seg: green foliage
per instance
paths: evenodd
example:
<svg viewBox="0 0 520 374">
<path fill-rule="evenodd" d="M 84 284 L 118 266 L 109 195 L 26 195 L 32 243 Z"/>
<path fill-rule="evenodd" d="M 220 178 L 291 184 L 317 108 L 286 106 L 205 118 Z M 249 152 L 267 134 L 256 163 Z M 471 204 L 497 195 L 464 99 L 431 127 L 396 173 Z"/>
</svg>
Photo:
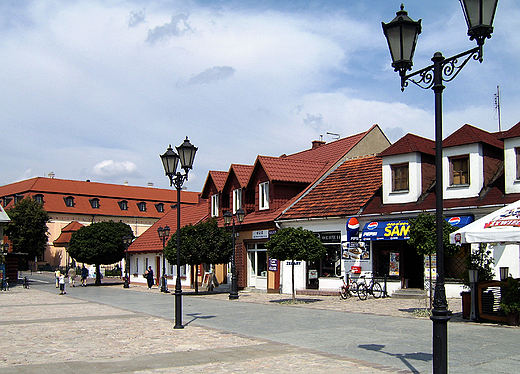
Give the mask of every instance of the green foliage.
<svg viewBox="0 0 520 374">
<path fill-rule="evenodd" d="M 292 227 L 287 227 L 279 230 L 274 234 L 266 244 L 269 257 L 283 261 L 288 260 L 315 261 L 323 258 L 326 254 L 326 249 L 319 239 L 312 231 L 304 229 L 301 227 L 296 228 Z"/>
<path fill-rule="evenodd" d="M 210 264 L 219 264 L 229 262 L 232 253 L 231 236 L 229 232 L 224 228 L 218 226 L 216 219 L 211 219 L 195 225 L 188 225 L 181 228 L 180 233 L 180 263 L 195 266 L 203 263 Z M 177 233 L 174 233 L 168 243 L 164 252 L 165 256 L 169 263 L 176 264 L 177 242 Z"/>
<path fill-rule="evenodd" d="M 410 238 L 407 242 L 416 249 L 418 254 L 423 255 L 434 255 L 436 252 L 436 219 L 435 215 L 427 213 L 420 213 L 416 219 L 409 219 L 410 229 L 409 234 Z M 449 242 L 449 234 L 457 230 L 457 228 L 448 223 L 444 218 L 443 220 L 443 240 L 445 255 L 452 256 L 460 250 L 460 247 Z"/>
<path fill-rule="evenodd" d="M 34 259 L 34 257 L 42 254 L 46 248 L 48 240 L 47 231 L 48 233 L 47 223 L 49 219 L 48 213 L 44 210 L 42 204 L 37 202 L 30 197 L 26 197 L 19 202 L 12 208 L 6 211 L 12 221 L 5 225 L 5 233 L 13 243 L 13 250 L 16 252 L 29 254 L 29 259 Z"/>
<path fill-rule="evenodd" d="M 501 283 L 501 300 L 500 305 L 503 311 L 508 314 L 520 313 L 520 285 L 518 280 L 511 277 L 508 277 L 506 281 Z"/>
<path fill-rule="evenodd" d="M 493 269 L 494 259 L 491 255 L 491 251 L 487 249 L 487 244 L 481 243 L 477 251 L 470 252 L 466 258 L 466 266 L 468 270 L 464 271 L 462 276 L 464 280 L 464 284 L 468 286 L 470 285 L 469 280 L 469 269 L 478 270 L 478 278 L 479 282 L 486 281 L 491 281 L 494 277 L 494 273 Z"/>
<path fill-rule="evenodd" d="M 111 264 L 122 259 L 125 252 L 125 246 L 122 239 L 125 235 L 134 238 L 132 229 L 127 224 L 120 222 L 109 221 L 107 222 L 97 222 L 81 228 L 72 234 L 69 245 L 68 250 L 69 255 L 77 261 L 96 265 L 96 284 L 100 284 L 99 269 L 99 265 L 104 264 Z"/>
</svg>

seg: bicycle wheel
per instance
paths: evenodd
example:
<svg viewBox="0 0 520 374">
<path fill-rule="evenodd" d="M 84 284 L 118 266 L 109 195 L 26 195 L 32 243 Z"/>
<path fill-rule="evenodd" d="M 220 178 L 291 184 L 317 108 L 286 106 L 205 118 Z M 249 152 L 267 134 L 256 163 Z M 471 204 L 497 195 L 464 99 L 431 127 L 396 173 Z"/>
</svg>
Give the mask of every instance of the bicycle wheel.
<svg viewBox="0 0 520 374">
<path fill-rule="evenodd" d="M 375 298 L 379 298 L 381 297 L 383 292 L 382 289 L 381 285 L 377 282 L 374 282 L 372 286 L 372 293 L 374 297 Z"/>
<path fill-rule="evenodd" d="M 357 289 L 357 293 L 360 300 L 366 300 L 367 298 L 367 288 L 365 284 L 359 284 Z"/>
<path fill-rule="evenodd" d="M 351 296 L 349 291 L 346 286 L 342 286 L 340 289 L 340 295 L 341 299 L 346 299 L 350 297 Z"/>
<path fill-rule="evenodd" d="M 349 289 L 350 289 L 352 295 L 357 295 L 358 286 L 357 282 L 353 281 L 350 285 Z"/>
</svg>

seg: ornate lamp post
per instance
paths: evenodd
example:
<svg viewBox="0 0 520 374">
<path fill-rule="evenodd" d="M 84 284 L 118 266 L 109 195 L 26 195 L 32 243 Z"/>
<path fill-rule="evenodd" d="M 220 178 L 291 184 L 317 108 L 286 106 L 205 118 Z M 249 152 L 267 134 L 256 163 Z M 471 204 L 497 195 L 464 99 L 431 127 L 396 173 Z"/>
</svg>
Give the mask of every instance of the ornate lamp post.
<svg viewBox="0 0 520 374">
<path fill-rule="evenodd" d="M 164 250 L 168 239 L 170 234 L 170 228 L 167 224 L 164 228 L 160 226 L 157 230 L 159 238 L 162 240 L 163 247 L 162 265 L 161 289 L 161 292 L 169 293 L 167 285 L 166 274 L 165 259 Z"/>
<path fill-rule="evenodd" d="M 230 211 L 226 211 L 223 215 L 224 221 L 226 228 L 232 221 L 232 259 L 231 263 L 232 279 L 232 285 L 229 297 L 230 300 L 235 300 L 239 298 L 237 280 L 235 253 L 235 220 L 233 215 Z M 240 225 L 243 221 L 245 216 L 245 212 L 241 207 L 236 212 L 237 219 Z"/>
<path fill-rule="evenodd" d="M 129 271 L 128 252 L 128 248 L 131 243 L 132 243 L 133 237 L 131 236 L 125 236 L 122 238 L 125 248 L 125 269 L 124 284 L 123 288 L 129 288 Z"/>
<path fill-rule="evenodd" d="M 461 53 L 452 57 L 446 58 L 439 52 L 435 53 L 432 59 L 433 64 L 415 72 L 407 74 L 412 68 L 412 62 L 418 36 L 421 32 L 421 20 L 415 22 L 410 18 L 402 5 L 395 18 L 388 24 L 382 23 L 383 30 L 387 39 L 392 59 L 392 66 L 401 78 L 401 90 L 404 91 L 409 81 L 424 89 L 432 88 L 435 94 L 435 137 L 436 151 L 435 155 L 436 165 L 436 238 L 437 278 L 431 319 L 433 323 L 433 373 L 447 373 L 447 324 L 449 320 L 445 290 L 444 276 L 443 219 L 442 142 L 442 94 L 444 88 L 443 82 L 451 82 L 471 58 L 483 62 L 483 46 L 486 38 L 490 38 L 493 31 L 493 22 L 498 0 L 460 0 L 468 27 L 468 35 L 471 40 L 477 40 L 477 47 Z"/>
<path fill-rule="evenodd" d="M 183 183 L 188 179 L 189 170 L 191 170 L 197 149 L 189 141 L 187 136 L 184 142 L 180 146 L 176 147 L 177 153 L 174 152 L 170 145 L 165 153 L 160 156 L 165 170 L 165 175 L 170 179 L 170 186 L 174 185 L 177 190 L 177 266 L 177 270 L 175 292 L 175 329 L 181 329 L 185 326 L 182 325 L 182 292 L 180 274 L 180 237 L 181 199 L 181 191 Z M 177 166 L 180 161 L 184 174 L 177 170 Z"/>
</svg>

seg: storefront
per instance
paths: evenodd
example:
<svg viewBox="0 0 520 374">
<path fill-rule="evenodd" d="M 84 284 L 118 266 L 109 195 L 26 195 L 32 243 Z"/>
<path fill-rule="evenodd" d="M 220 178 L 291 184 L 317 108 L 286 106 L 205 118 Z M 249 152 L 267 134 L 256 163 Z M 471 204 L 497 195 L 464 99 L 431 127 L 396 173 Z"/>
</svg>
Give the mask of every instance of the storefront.
<svg viewBox="0 0 520 374">
<path fill-rule="evenodd" d="M 324 288 L 324 283 L 331 279 L 335 279 L 341 275 L 341 231 L 327 231 L 325 232 L 317 232 L 315 233 L 325 247 L 327 252 L 324 258 L 316 261 L 306 263 L 306 289 L 315 289 Z"/>
</svg>

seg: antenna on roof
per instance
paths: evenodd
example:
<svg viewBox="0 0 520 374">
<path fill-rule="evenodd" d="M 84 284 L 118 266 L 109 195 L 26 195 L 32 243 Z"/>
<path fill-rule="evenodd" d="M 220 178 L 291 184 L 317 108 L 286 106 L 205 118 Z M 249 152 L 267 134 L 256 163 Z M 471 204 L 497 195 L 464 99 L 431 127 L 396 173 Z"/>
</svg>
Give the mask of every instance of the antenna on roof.
<svg viewBox="0 0 520 374">
<path fill-rule="evenodd" d="M 500 101 L 500 92 L 498 84 L 497 87 L 497 92 L 494 96 L 494 102 L 495 116 L 498 117 L 498 123 L 499 133 L 501 130 L 501 120 Z"/>
<path fill-rule="evenodd" d="M 340 135 L 339 133 L 335 133 L 327 132 L 328 133 L 326 134 L 331 136 L 333 140 L 337 140 L 340 139 Z"/>
</svg>

